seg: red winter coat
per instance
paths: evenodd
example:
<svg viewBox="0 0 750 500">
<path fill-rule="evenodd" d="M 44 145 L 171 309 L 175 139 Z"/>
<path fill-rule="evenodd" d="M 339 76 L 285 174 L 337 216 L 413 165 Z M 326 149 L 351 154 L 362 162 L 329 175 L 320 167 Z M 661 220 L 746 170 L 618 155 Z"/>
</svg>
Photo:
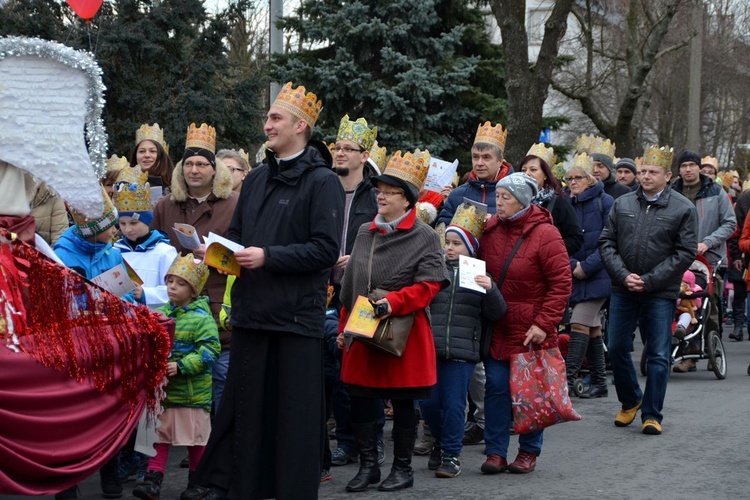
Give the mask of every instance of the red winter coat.
<svg viewBox="0 0 750 500">
<path fill-rule="evenodd" d="M 490 355 L 497 360 L 509 360 L 512 354 L 528 351 L 523 345 L 527 332 L 533 323 L 548 335 L 542 346 L 534 345 L 535 349 L 556 347 L 557 343 L 557 327 L 562 318 L 571 292 L 572 280 L 569 259 L 562 237 L 552 222 L 552 217 L 548 211 L 535 205 L 530 205 L 529 211 L 516 220 L 500 219 L 494 215 L 488 223 L 478 251 L 478 257 L 486 261 L 487 271 L 494 280 L 498 280 L 508 256 L 520 236 L 524 235 L 524 240 L 512 260 L 501 288 L 501 292 L 507 303 L 507 312 L 503 318 L 494 324 Z"/>
</svg>

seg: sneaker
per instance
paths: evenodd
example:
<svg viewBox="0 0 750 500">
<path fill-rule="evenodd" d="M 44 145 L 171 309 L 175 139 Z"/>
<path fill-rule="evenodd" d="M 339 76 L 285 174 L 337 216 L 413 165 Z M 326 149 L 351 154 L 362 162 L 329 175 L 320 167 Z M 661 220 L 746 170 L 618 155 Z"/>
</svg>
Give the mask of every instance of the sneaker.
<svg viewBox="0 0 750 500">
<path fill-rule="evenodd" d="M 631 424 L 634 420 L 636 416 L 638 410 L 640 409 L 641 404 L 640 401 L 637 405 L 632 408 L 624 410 L 620 410 L 616 416 L 614 423 L 615 423 L 615 426 L 621 427 L 625 427 Z"/>
<path fill-rule="evenodd" d="M 458 457 L 447 455 L 442 457 L 442 461 L 440 465 L 437 469 L 435 473 L 436 477 L 451 478 L 457 477 L 461 472 L 460 462 Z"/>
<path fill-rule="evenodd" d="M 463 445 L 473 445 L 480 444 L 484 439 L 484 429 L 479 426 L 475 424 L 469 430 L 465 432 L 463 439 Z"/>
<path fill-rule="evenodd" d="M 681 373 L 696 372 L 697 368 L 696 363 L 694 359 L 685 359 L 677 363 L 673 368 L 673 372 L 677 373 Z"/>
<path fill-rule="evenodd" d="M 648 419 L 643 422 L 642 433 L 648 435 L 660 435 L 662 432 L 662 428 L 661 424 L 657 421 L 653 419 Z"/>
<path fill-rule="evenodd" d="M 420 441 L 415 446 L 413 450 L 414 455 L 422 456 L 427 455 L 431 453 L 435 443 L 435 440 L 433 436 L 427 432 L 425 432 L 422 437 Z"/>
<path fill-rule="evenodd" d="M 320 481 L 321 483 L 326 482 L 332 480 L 332 475 L 330 471 L 330 469 L 322 469 L 320 475 Z"/>
<path fill-rule="evenodd" d="M 382 465 L 384 463 L 385 459 L 385 448 L 383 440 L 378 440 L 377 445 L 377 461 L 378 465 Z"/>
<path fill-rule="evenodd" d="M 77 485 L 76 485 L 59 492 L 54 497 L 55 500 L 67 500 L 78 499 L 80 491 Z"/>
<path fill-rule="evenodd" d="M 678 324 L 675 329 L 673 336 L 678 339 L 682 340 L 687 334 L 687 332 L 684 326 L 680 324 Z"/>
<path fill-rule="evenodd" d="M 343 448 L 339 447 L 333 452 L 331 459 L 331 465 L 336 466 L 343 466 L 352 463 L 356 463 L 358 460 L 358 455 L 353 451 L 348 451 Z"/>
<path fill-rule="evenodd" d="M 536 460 L 538 453 L 536 453 L 520 450 L 515 460 L 507 466 L 507 470 L 512 473 L 519 474 L 526 474 L 535 470 Z"/>
<path fill-rule="evenodd" d="M 500 473 L 506 470 L 508 465 L 506 458 L 496 454 L 491 454 L 487 456 L 486 461 L 482 464 L 481 468 L 481 472 L 485 474 L 495 474 Z"/>
<path fill-rule="evenodd" d="M 431 451 L 430 456 L 428 462 L 428 470 L 436 470 L 440 467 L 443 458 L 441 446 L 437 443 L 436 443 Z"/>
</svg>

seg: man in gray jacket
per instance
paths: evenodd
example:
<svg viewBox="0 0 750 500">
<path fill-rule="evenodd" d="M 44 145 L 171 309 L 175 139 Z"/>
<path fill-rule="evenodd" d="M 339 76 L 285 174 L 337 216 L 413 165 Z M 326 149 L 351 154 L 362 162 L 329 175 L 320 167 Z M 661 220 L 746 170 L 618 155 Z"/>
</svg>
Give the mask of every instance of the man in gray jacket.
<svg viewBox="0 0 750 500">
<path fill-rule="evenodd" d="M 622 427 L 631 425 L 640 409 L 643 423 L 642 432 L 649 435 L 662 434 L 662 411 L 669 373 L 672 323 L 682 276 L 694 260 L 697 250 L 697 216 L 695 208 L 690 201 L 670 188 L 672 149 L 649 146 L 644 153 L 640 188 L 615 200 L 599 242 L 601 257 L 613 283 L 609 315 L 608 346 L 618 398 L 623 407 L 615 419 L 615 426 Z M 630 352 L 631 336 L 638 323 L 641 334 L 646 343 L 647 379 L 645 390 L 641 392 Z"/>
</svg>

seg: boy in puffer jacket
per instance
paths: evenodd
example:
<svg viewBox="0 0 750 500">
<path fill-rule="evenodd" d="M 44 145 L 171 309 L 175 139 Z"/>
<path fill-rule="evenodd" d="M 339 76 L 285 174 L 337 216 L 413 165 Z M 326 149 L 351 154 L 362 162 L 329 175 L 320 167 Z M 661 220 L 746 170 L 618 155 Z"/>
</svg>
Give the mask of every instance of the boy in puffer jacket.
<svg viewBox="0 0 750 500">
<path fill-rule="evenodd" d="M 448 272 L 452 277 L 450 286 L 439 293 L 431 303 L 430 308 L 437 360 L 437 384 L 433 390 L 431 399 L 421 401 L 422 413 L 435 439 L 435 443 L 427 466 L 439 477 L 453 478 L 461 473 L 459 456 L 461 455 L 467 394 L 470 380 L 476 363 L 480 361 L 481 343 L 484 322 L 493 322 L 502 318 L 506 310 L 506 304 L 496 284 L 486 275 L 474 276 L 475 283 L 484 289 L 484 293 L 459 286 L 459 257 L 464 256 L 474 256 L 479 245 L 478 239 L 484 229 L 484 214 L 476 211 L 472 205 L 463 204 L 457 211 L 445 233 L 445 255 Z"/>
</svg>

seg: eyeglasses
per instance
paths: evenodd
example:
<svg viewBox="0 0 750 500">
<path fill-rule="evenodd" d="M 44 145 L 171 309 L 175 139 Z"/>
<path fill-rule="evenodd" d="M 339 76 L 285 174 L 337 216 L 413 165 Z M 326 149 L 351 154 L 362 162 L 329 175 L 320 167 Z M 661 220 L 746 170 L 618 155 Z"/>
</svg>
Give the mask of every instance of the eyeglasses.
<svg viewBox="0 0 750 500">
<path fill-rule="evenodd" d="M 584 176 L 570 176 L 565 179 L 568 183 L 573 182 L 579 182 L 587 178 Z"/>
<path fill-rule="evenodd" d="M 336 146 L 333 150 L 338 153 L 338 152 L 342 152 L 347 155 L 356 152 L 357 152 L 361 153 L 365 151 L 357 148 L 343 147 Z"/>
<path fill-rule="evenodd" d="M 232 173 L 239 172 L 245 172 L 246 170 L 241 168 L 233 167 L 229 167 L 229 168 Z"/>
<path fill-rule="evenodd" d="M 201 163 L 185 162 L 187 163 L 183 163 L 183 167 L 187 169 L 191 169 L 191 168 L 195 167 L 202 170 L 212 166 L 212 164 L 210 163 Z"/>
<path fill-rule="evenodd" d="M 398 195 L 404 195 L 404 193 L 402 190 L 390 191 L 386 191 L 375 188 L 374 191 L 376 195 L 381 195 L 381 194 L 386 197 L 390 197 Z"/>
</svg>

